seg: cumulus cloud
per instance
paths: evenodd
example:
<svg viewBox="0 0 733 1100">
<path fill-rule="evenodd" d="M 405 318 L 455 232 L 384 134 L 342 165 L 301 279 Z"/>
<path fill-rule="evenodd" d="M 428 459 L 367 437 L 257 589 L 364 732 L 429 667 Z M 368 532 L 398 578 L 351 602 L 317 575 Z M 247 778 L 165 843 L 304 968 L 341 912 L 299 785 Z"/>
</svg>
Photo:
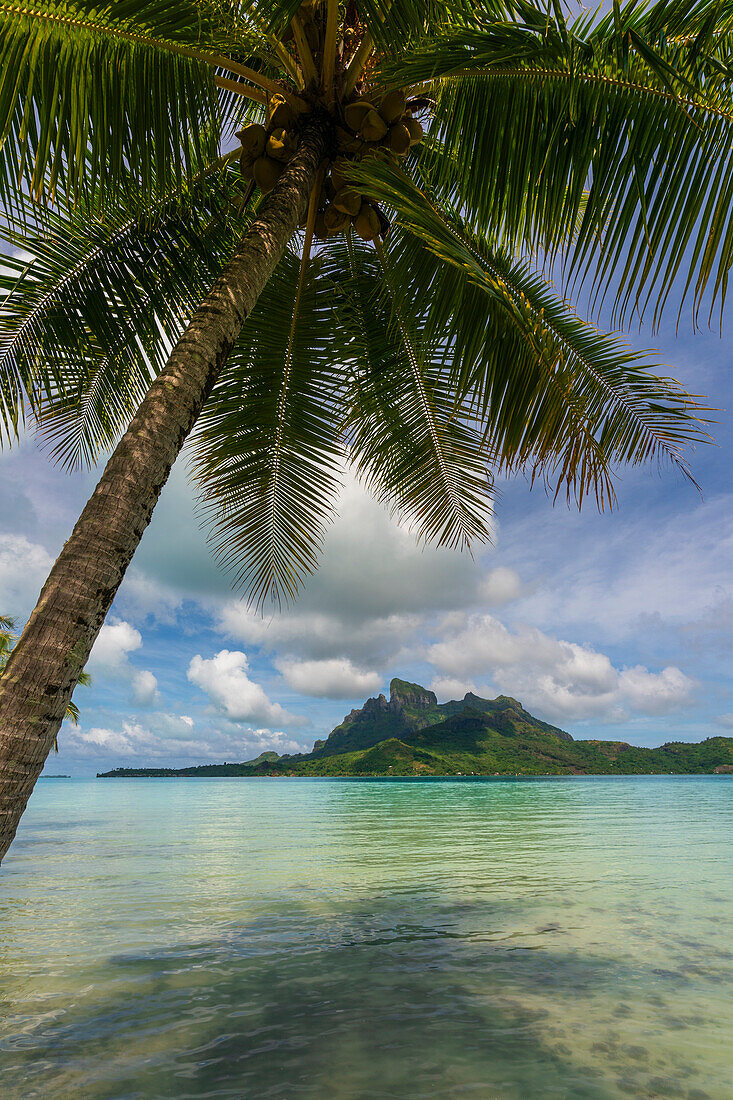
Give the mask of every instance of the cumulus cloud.
<svg viewBox="0 0 733 1100">
<path fill-rule="evenodd" d="M 456 551 L 419 546 L 413 534 L 370 496 L 353 476 L 348 475 L 338 505 L 339 515 L 327 535 L 323 558 L 317 573 L 310 579 L 295 605 L 271 615 L 261 616 L 237 600 L 227 601 L 218 613 L 221 632 L 247 645 L 259 645 L 289 661 L 347 660 L 356 668 L 382 669 L 405 662 L 405 649 L 411 647 L 427 622 L 453 608 L 496 607 L 515 597 L 521 588 L 517 574 L 504 567 L 487 572 L 480 562 Z"/>
<path fill-rule="evenodd" d="M 160 694 L 158 691 L 158 683 L 156 678 L 149 670 L 141 670 L 134 673 L 131 683 L 131 690 L 133 702 L 140 706 L 151 706 L 160 701 Z"/>
<path fill-rule="evenodd" d="M 478 591 L 481 604 L 487 607 L 499 607 L 517 599 L 522 594 L 523 588 L 519 575 L 512 569 L 501 566 L 490 570 L 481 580 Z"/>
<path fill-rule="evenodd" d="M 436 676 L 431 681 L 430 688 L 436 695 L 439 702 L 443 702 L 462 699 L 469 691 L 484 698 L 492 698 L 498 693 L 492 686 L 484 684 L 478 685 L 473 681 L 445 676 Z"/>
<path fill-rule="evenodd" d="M 268 728 L 249 729 L 244 735 L 243 746 L 248 758 L 253 758 L 266 751 L 274 751 L 281 755 L 287 754 L 291 755 L 309 750 L 307 747 L 296 741 L 283 731 L 272 730 Z"/>
<path fill-rule="evenodd" d="M 117 671 L 126 666 L 128 654 L 142 647 L 142 637 L 139 631 L 124 620 L 103 625 L 92 649 L 89 660 L 89 671 L 102 668 Z"/>
<path fill-rule="evenodd" d="M 125 682 L 129 685 L 129 699 L 132 704 L 145 708 L 159 705 L 161 700 L 156 677 L 151 671 L 137 668 L 130 662 L 129 655 L 141 649 L 143 642 L 141 633 L 126 620 L 117 620 L 103 625 L 91 652 L 87 667 L 93 678 L 93 685 L 106 679 Z"/>
<path fill-rule="evenodd" d="M 187 672 L 188 679 L 206 693 L 218 709 L 229 718 L 236 721 L 252 720 L 276 724 L 292 724 L 302 720 L 288 712 L 279 704 L 271 702 L 261 686 L 250 679 L 247 673 L 249 665 L 245 652 L 223 649 L 212 658 L 206 659 L 198 654 L 192 658 Z"/>
<path fill-rule="evenodd" d="M 348 614 L 340 618 L 338 614 L 311 610 L 302 605 L 265 618 L 241 602 L 232 602 L 223 607 L 218 617 L 218 628 L 226 635 L 248 645 L 256 645 L 285 658 L 322 661 L 334 658 L 345 658 L 359 665 L 383 666 L 397 660 L 401 650 L 415 635 L 424 621 L 421 615 L 396 613 L 388 616 L 377 616 L 354 623 Z"/>
<path fill-rule="evenodd" d="M 375 692 L 382 686 L 383 678 L 379 673 L 362 670 L 353 665 L 351 661 L 345 658 L 335 658 L 330 660 L 300 661 L 279 659 L 275 663 L 289 687 L 305 695 L 335 699 L 345 699 L 363 696 Z"/>
<path fill-rule="evenodd" d="M 551 721 L 597 717 L 609 721 L 619 721 L 630 715 L 661 715 L 678 709 L 689 702 L 694 684 L 680 669 L 672 666 L 653 672 L 642 666 L 617 669 L 607 656 L 591 648 L 550 636 L 534 628 L 524 628 L 514 632 L 489 614 L 465 617 L 462 624 L 457 616 L 447 618 L 445 639 L 428 647 L 426 657 L 440 672 L 437 683 L 452 690 L 466 688 L 474 675 L 489 676 L 500 692 L 519 698 L 529 709 L 534 708 Z"/>
<path fill-rule="evenodd" d="M 658 673 L 650 673 L 643 665 L 622 669 L 619 675 L 619 690 L 622 697 L 631 707 L 642 713 L 653 715 L 668 713 L 689 701 L 693 687 L 693 681 L 678 668 L 673 666 L 667 667 Z"/>
<path fill-rule="evenodd" d="M 88 749 L 108 757 L 136 757 L 157 758 L 169 755 L 173 752 L 180 754 L 200 754 L 202 749 L 201 743 L 190 739 L 194 721 L 188 716 L 159 713 L 144 724 L 131 720 L 122 721 L 120 728 L 94 726 L 87 729 L 80 727 L 64 727 L 60 740 L 62 751 L 77 755 Z"/>
<path fill-rule="evenodd" d="M 149 763 L 174 767 L 207 762 L 237 762 L 253 759 L 265 751 L 275 751 L 281 755 L 302 752 L 305 747 L 283 731 L 264 727 L 244 729 L 239 726 L 230 726 L 227 721 L 196 732 L 193 738 L 194 722 L 190 716 L 156 712 L 147 717 L 145 721 L 123 720 L 120 724 L 91 726 L 87 728 L 65 725 L 60 736 L 61 756 L 51 762 L 55 770 L 66 759 L 83 764 L 91 758 L 103 761 L 105 767 L 122 763 L 143 766 Z"/>
<path fill-rule="evenodd" d="M 23 535 L 9 534 L 1 534 L 0 539 L 0 614 L 15 616 L 21 619 L 27 618 L 37 599 L 40 590 L 53 563 L 52 558 L 42 546 L 31 541 Z"/>
</svg>

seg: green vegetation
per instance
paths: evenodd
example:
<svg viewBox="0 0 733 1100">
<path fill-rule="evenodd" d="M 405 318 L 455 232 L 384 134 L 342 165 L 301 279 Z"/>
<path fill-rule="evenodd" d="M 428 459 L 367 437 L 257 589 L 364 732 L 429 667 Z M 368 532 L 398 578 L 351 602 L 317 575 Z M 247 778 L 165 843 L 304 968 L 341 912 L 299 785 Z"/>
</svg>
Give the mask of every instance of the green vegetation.
<svg viewBox="0 0 733 1100">
<path fill-rule="evenodd" d="M 389 701 L 382 696 L 368 700 L 362 709 L 352 711 L 324 742 L 317 742 L 311 754 L 279 757 L 274 753 L 264 753 L 255 760 L 239 764 L 208 765 L 181 769 L 117 769 L 102 777 L 131 777 L 300 776 L 321 777 L 503 775 L 558 775 L 699 774 L 733 772 L 733 738 L 714 737 L 697 744 L 673 742 L 654 749 L 642 748 L 616 741 L 575 741 L 568 733 L 532 717 L 516 700 L 503 695 L 490 702 L 469 693 L 462 700 L 439 704 L 434 694 L 418 685 L 394 679 Z"/>
</svg>

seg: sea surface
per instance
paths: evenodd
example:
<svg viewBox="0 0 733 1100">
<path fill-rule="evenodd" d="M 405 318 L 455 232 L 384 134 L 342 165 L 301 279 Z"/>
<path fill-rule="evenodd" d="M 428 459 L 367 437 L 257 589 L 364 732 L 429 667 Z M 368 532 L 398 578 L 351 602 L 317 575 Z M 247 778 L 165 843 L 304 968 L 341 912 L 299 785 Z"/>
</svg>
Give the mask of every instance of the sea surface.
<svg viewBox="0 0 733 1100">
<path fill-rule="evenodd" d="M 137 780 L 41 780 L 0 875 L 0 1094 L 4 1099 L 187 1098 L 367 1100 L 667 1097 L 733 1099 L 733 776 L 499 781 Z"/>
</svg>

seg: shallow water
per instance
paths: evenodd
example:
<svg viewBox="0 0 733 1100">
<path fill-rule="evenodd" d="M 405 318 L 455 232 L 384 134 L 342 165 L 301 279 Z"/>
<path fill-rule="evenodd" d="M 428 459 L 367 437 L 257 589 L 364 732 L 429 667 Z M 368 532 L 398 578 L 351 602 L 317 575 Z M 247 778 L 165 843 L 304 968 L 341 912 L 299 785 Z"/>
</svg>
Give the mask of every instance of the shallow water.
<svg viewBox="0 0 733 1100">
<path fill-rule="evenodd" d="M 39 783 L 15 843 L 0 872 L 0 1093 L 5 1097 L 156 1098 L 206 1097 L 359 1100 L 370 1098 L 564 1098 L 667 1097 L 731 1099 L 733 1090 L 733 777 L 658 777 L 529 781 L 47 780 Z"/>
</svg>

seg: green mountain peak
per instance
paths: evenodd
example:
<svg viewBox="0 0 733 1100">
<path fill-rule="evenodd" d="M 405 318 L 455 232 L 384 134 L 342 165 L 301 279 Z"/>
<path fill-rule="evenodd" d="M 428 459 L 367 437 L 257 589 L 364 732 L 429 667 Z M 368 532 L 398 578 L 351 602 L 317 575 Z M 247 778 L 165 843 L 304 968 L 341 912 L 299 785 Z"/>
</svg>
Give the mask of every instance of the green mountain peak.
<svg viewBox="0 0 733 1100">
<path fill-rule="evenodd" d="M 436 694 L 416 683 L 412 683 L 394 677 L 390 683 L 390 702 L 394 702 L 416 709 L 425 709 L 438 706 Z"/>
<path fill-rule="evenodd" d="M 263 753 L 256 760 L 240 764 L 208 765 L 183 769 L 117 769 L 104 776 L 163 775 L 377 776 L 548 775 L 691 773 L 733 773 L 733 738 L 714 737 L 698 744 L 670 743 L 654 749 L 636 747 L 623 742 L 575 741 L 570 734 L 529 714 L 518 700 L 505 695 L 489 701 L 469 692 L 461 699 L 439 704 L 434 693 L 418 684 L 396 678 L 391 681 L 389 701 L 382 695 L 368 699 L 361 708 L 352 710 L 325 740 L 317 740 L 311 753 L 292 756 Z"/>
</svg>

